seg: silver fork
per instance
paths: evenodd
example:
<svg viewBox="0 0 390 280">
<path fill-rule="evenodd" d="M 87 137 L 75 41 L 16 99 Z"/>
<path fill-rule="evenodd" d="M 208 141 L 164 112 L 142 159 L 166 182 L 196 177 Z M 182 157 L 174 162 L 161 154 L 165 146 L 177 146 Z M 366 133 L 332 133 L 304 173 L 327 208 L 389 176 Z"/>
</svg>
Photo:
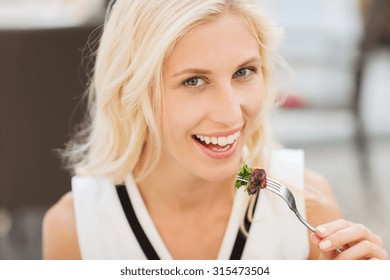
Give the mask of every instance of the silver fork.
<svg viewBox="0 0 390 280">
<path fill-rule="evenodd" d="M 267 178 L 267 186 L 265 189 L 277 195 L 283 199 L 287 204 L 292 211 L 294 212 L 297 217 L 311 232 L 315 232 L 315 228 L 311 225 L 302 217 L 297 208 L 295 198 L 289 189 L 277 181 L 269 178 L 268 176 Z M 237 176 L 236 179 L 243 182 L 248 183 L 248 181 Z M 335 249 L 340 253 L 342 253 L 344 249 L 340 248 Z"/>
<path fill-rule="evenodd" d="M 315 228 L 312 226 L 302 217 L 297 208 L 295 198 L 289 189 L 280 183 L 274 180 L 267 177 L 267 185 L 266 190 L 270 191 L 284 199 L 287 204 L 289 207 L 303 224 L 312 232 L 315 232 Z"/>
</svg>

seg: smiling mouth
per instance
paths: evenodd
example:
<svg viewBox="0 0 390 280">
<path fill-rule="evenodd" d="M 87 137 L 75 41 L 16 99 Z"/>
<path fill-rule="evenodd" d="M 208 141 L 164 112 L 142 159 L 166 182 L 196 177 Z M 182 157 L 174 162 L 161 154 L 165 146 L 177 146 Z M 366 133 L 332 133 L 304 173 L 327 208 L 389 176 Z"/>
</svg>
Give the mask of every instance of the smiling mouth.
<svg viewBox="0 0 390 280">
<path fill-rule="evenodd" d="M 240 131 L 239 131 L 227 136 L 219 137 L 199 135 L 198 134 L 193 136 L 194 139 L 203 146 L 213 151 L 214 152 L 224 152 L 226 151 L 236 142 L 240 135 Z"/>
</svg>

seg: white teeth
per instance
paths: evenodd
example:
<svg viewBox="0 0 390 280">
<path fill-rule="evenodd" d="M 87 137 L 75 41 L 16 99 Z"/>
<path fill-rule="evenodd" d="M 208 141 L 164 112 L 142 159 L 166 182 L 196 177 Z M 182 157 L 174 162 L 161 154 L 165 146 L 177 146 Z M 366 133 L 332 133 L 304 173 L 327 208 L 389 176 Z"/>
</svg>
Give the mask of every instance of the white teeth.
<svg viewBox="0 0 390 280">
<path fill-rule="evenodd" d="M 208 144 L 213 143 L 211 144 L 217 145 L 221 147 L 223 147 L 223 149 L 215 148 L 211 149 L 217 151 L 223 151 L 225 150 L 233 143 L 238 139 L 240 135 L 240 131 L 238 131 L 233 134 L 226 137 L 211 137 L 200 135 L 196 135 L 197 139 Z"/>
<path fill-rule="evenodd" d="M 234 135 L 231 135 L 227 137 L 227 144 L 232 144 L 234 141 L 235 140 Z"/>
<path fill-rule="evenodd" d="M 228 145 L 223 148 L 212 148 L 211 150 L 219 152 L 225 151 L 229 149 L 230 145 Z"/>
<path fill-rule="evenodd" d="M 221 146 L 226 146 L 227 140 L 227 138 L 225 137 L 219 137 L 218 140 L 218 145 Z"/>
</svg>

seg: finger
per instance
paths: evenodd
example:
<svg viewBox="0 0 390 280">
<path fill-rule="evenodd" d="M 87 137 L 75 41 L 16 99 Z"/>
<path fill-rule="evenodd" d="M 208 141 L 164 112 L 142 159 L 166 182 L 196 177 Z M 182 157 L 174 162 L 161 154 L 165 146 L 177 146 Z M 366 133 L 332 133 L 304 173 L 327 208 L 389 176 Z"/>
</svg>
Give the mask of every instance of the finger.
<svg viewBox="0 0 390 280">
<path fill-rule="evenodd" d="M 321 238 L 325 238 L 331 234 L 332 234 L 340 230 L 348 227 L 352 225 L 352 223 L 343 219 L 339 219 L 332 222 L 325 224 L 323 224 L 319 226 L 315 229 L 315 233 Z"/>
<path fill-rule="evenodd" d="M 355 244 L 360 242 L 366 240 L 381 247 L 382 245 L 382 239 L 378 235 L 374 234 L 371 230 L 364 226 L 359 224 L 352 224 L 351 226 L 341 229 L 329 235 L 320 242 L 319 245 L 320 249 L 324 251 L 330 251 L 340 247 L 344 249 L 355 246 Z"/>
<path fill-rule="evenodd" d="M 354 260 L 365 259 L 363 260 L 372 259 L 381 259 L 383 260 L 388 259 L 388 254 L 385 249 L 378 245 L 366 240 L 364 240 L 349 248 L 337 256 L 336 259 L 341 260 Z"/>
<path fill-rule="evenodd" d="M 319 259 L 324 260 L 326 260 L 335 259 L 339 253 L 340 252 L 335 251 L 325 252 L 322 251 L 321 256 L 320 254 Z M 318 246 L 322 239 L 318 237 L 319 236 L 314 233 L 311 233 L 310 238 L 311 242 Z"/>
<path fill-rule="evenodd" d="M 318 246 L 322 239 L 315 234 L 316 233 L 311 233 L 310 235 L 310 239 L 314 244 Z"/>
</svg>

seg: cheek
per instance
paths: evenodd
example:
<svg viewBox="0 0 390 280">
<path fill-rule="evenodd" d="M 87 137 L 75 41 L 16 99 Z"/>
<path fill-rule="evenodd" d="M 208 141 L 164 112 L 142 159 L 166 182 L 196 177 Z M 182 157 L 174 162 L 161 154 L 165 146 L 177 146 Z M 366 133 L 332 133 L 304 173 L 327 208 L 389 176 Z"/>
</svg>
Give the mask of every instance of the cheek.
<svg viewBox="0 0 390 280">
<path fill-rule="evenodd" d="M 248 118 L 255 118 L 260 112 L 263 108 L 264 100 L 264 87 L 262 83 L 258 82 L 244 93 L 246 94 L 244 95 L 242 105 L 243 103 L 243 109 Z"/>
<path fill-rule="evenodd" d="M 167 98 L 164 102 L 162 117 L 164 138 L 174 140 L 183 140 L 183 137 L 189 136 L 191 131 L 202 118 L 202 113 L 199 109 L 199 107 L 192 102 L 187 102 L 178 98 Z"/>
<path fill-rule="evenodd" d="M 250 101 L 249 105 L 249 109 L 251 113 L 251 114 L 256 115 L 260 112 L 263 106 L 263 93 L 261 92 L 256 92 L 258 93 L 254 94 Z"/>
</svg>

